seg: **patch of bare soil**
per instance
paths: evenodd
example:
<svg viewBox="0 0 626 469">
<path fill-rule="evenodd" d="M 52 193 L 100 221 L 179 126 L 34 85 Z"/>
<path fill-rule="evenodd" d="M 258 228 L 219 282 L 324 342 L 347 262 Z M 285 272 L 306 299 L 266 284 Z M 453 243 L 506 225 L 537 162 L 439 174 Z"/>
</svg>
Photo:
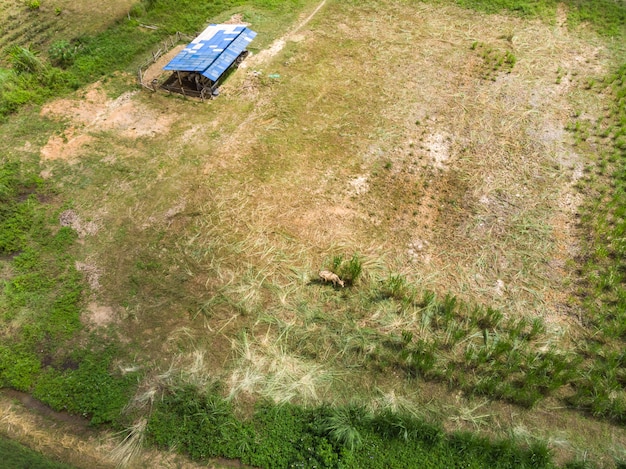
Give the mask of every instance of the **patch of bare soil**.
<svg viewBox="0 0 626 469">
<path fill-rule="evenodd" d="M 143 74 L 143 79 L 144 83 L 148 84 L 155 80 L 160 81 L 164 76 L 168 76 L 173 72 L 167 72 L 162 69 L 180 52 L 187 46 L 184 43 L 175 47 L 162 56 L 155 62 L 151 65 L 146 70 Z"/>
<path fill-rule="evenodd" d="M 225 24 L 240 24 L 249 25 L 249 23 L 244 22 L 243 19 L 243 14 L 239 13 L 233 15 L 227 20 L 222 23 Z"/>
<path fill-rule="evenodd" d="M 51 118 L 68 121 L 69 125 L 62 136 L 51 136 L 48 142 L 41 150 L 42 159 L 63 159 L 70 160 L 80 156 L 88 145 L 97 140 L 97 133 L 104 131 L 116 131 L 121 138 L 134 139 L 145 137 L 152 137 L 167 133 L 176 117 L 164 112 L 158 112 L 154 109 L 147 106 L 137 99 L 137 92 L 127 92 L 115 99 L 110 99 L 100 84 L 96 83 L 85 90 L 83 96 L 71 99 L 60 99 L 52 102 L 43 107 L 40 115 Z"/>
<path fill-rule="evenodd" d="M 567 13 L 568 9 L 566 5 L 564 3 L 560 3 L 557 5 L 556 16 L 556 25 L 560 28 L 565 28 L 567 25 Z"/>
<path fill-rule="evenodd" d="M 98 327 L 103 327 L 108 325 L 115 321 L 115 313 L 112 307 L 99 304 L 95 302 L 90 302 L 87 307 L 87 322 L 94 325 Z"/>
<path fill-rule="evenodd" d="M 43 159 L 50 160 L 60 159 L 65 160 L 70 160 L 81 153 L 86 147 L 95 140 L 92 136 L 84 134 L 75 135 L 76 131 L 75 127 L 68 127 L 60 136 L 54 135 L 50 137 L 47 143 L 41 150 L 41 155 Z"/>
<path fill-rule="evenodd" d="M 76 261 L 75 266 L 76 270 L 80 272 L 84 273 L 87 281 L 92 291 L 96 291 L 101 288 L 100 279 L 102 273 L 100 268 L 92 264 Z"/>
<path fill-rule="evenodd" d="M 70 227 L 77 232 L 78 235 L 81 239 L 89 235 L 95 235 L 98 231 L 98 227 L 97 223 L 93 221 L 85 222 L 83 221 L 76 211 L 69 209 L 62 212 L 59 216 L 59 223 L 61 226 Z"/>
</svg>

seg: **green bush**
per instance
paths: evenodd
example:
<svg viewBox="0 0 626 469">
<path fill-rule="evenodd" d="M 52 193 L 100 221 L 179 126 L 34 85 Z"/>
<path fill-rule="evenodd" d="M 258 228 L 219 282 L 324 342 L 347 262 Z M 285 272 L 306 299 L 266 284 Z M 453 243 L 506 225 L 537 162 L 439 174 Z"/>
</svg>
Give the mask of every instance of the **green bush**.
<svg viewBox="0 0 626 469">
<path fill-rule="evenodd" d="M 164 397 L 151 416 L 147 428 L 148 441 L 162 448 L 173 449 L 189 454 L 194 460 L 200 460 L 212 457 L 222 457 L 236 458 L 241 456 L 242 450 L 251 443 L 248 429 L 234 417 L 230 404 L 216 393 L 214 388 L 201 393 L 195 387 L 186 386 L 175 390 Z"/>
<path fill-rule="evenodd" d="M 66 68 L 73 64 L 78 50 L 77 46 L 72 44 L 66 40 L 61 40 L 53 43 L 49 48 L 48 53 L 51 63 L 56 66 Z"/>
<path fill-rule="evenodd" d="M 147 428 L 148 440 L 158 446 L 183 452 L 199 460 L 215 457 L 239 458 L 243 463 L 262 468 L 277 469 L 297 467 L 383 469 L 414 467 L 437 468 L 461 467 L 480 468 L 554 468 L 548 448 L 542 444 L 536 444 L 526 449 L 512 440 L 493 441 L 464 433 L 448 435 L 439 427 L 409 415 L 386 410 L 373 414 L 359 406 L 335 407 L 325 406 L 308 408 L 287 404 L 261 403 L 251 419 L 243 421 L 235 417 L 229 404 L 212 389 L 207 393 L 188 386 L 168 393 L 157 406 L 150 419 Z"/>
<path fill-rule="evenodd" d="M 92 424 L 113 423 L 119 421 L 122 409 L 126 406 L 136 387 L 138 379 L 137 375 L 129 374 L 122 377 L 119 373 L 115 374 L 111 363 L 117 352 L 112 348 L 108 347 L 101 350 L 80 350 L 69 357 L 64 363 L 57 367 L 49 367 L 38 376 L 33 391 L 33 396 L 57 410 L 63 410 L 90 418 Z"/>
<path fill-rule="evenodd" d="M 36 354 L 26 351 L 20 351 L 4 346 L 0 346 L 0 385 L 9 387 L 26 392 L 30 391 L 35 379 L 39 372 L 41 367 L 40 361 Z"/>
<path fill-rule="evenodd" d="M 42 72 L 45 68 L 43 61 L 38 57 L 38 53 L 29 46 L 26 48 L 15 45 L 9 49 L 9 61 L 13 68 L 15 70 L 19 73 L 29 73 L 33 74 Z"/>
</svg>

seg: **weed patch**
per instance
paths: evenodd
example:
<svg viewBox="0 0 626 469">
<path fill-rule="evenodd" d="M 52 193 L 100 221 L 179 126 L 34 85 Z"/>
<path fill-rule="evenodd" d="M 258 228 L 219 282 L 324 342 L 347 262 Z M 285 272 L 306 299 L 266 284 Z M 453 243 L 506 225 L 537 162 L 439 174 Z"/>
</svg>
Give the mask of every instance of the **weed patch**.
<svg viewBox="0 0 626 469">
<path fill-rule="evenodd" d="M 481 78 L 489 80 L 495 81 L 498 73 L 510 73 L 514 66 L 517 60 L 511 51 L 500 51 L 488 46 L 481 42 L 475 42 L 471 44 L 471 49 L 477 52 L 483 60 L 483 65 L 481 73 Z"/>
</svg>

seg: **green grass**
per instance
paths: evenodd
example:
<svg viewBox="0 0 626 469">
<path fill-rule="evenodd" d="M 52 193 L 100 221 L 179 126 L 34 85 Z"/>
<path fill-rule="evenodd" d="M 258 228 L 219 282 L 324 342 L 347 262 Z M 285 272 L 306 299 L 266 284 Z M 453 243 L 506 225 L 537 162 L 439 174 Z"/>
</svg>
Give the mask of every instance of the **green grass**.
<svg viewBox="0 0 626 469">
<path fill-rule="evenodd" d="M 558 3 L 562 3 L 567 8 L 567 18 L 569 26 L 577 26 L 583 23 L 589 23 L 604 35 L 620 37 L 624 34 L 624 25 L 626 25 L 626 10 L 622 2 L 611 0 L 567 0 L 561 1 L 551 0 L 453 0 L 460 6 L 490 13 L 498 13 L 508 11 L 526 17 L 539 17 L 549 21 L 554 18 Z"/>
<path fill-rule="evenodd" d="M 53 211 L 38 199 L 52 196 L 50 187 L 39 178 L 32 162 L 11 160 L 0 169 L 0 197 L 3 203 L 0 212 L 0 263 L 10 268 L 10 274 L 0 281 L 0 323 L 2 327 L 0 338 L 0 384 L 31 393 L 57 410 L 67 410 L 89 417 L 93 424 L 116 421 L 130 396 L 137 377 L 131 376 L 121 377 L 112 373 L 111 361 L 117 354 L 110 346 L 103 347 L 93 343 L 86 346 L 77 346 L 75 342 L 81 337 L 86 341 L 86 334 L 80 319 L 84 306 L 83 292 L 85 288 L 83 277 L 74 266 L 74 252 L 77 235 L 70 227 L 58 227 L 58 212 Z"/>
<path fill-rule="evenodd" d="M 26 447 L 14 441 L 0 436 L 0 456 L 3 466 L 12 469 L 70 469 L 74 466 L 55 461 L 45 457 L 41 454 Z"/>
<path fill-rule="evenodd" d="M 624 348 L 626 344 L 626 262 L 624 236 L 626 229 L 626 187 L 624 177 L 626 170 L 626 145 L 623 140 L 626 135 L 626 63 L 597 87 L 609 91 L 614 99 L 607 120 L 589 126 L 589 133 L 605 138 L 603 149 L 595 166 L 601 171 L 597 179 L 588 177 L 581 187 L 583 192 L 591 195 L 582 210 L 584 226 L 587 236 L 585 246 L 586 254 L 580 291 L 587 313 L 585 320 L 587 329 L 586 341 L 578 347 L 580 356 L 584 357 L 587 371 L 575 382 L 576 394 L 570 399 L 573 404 L 586 408 L 595 415 L 609 418 L 626 424 L 626 376 L 624 372 Z M 577 133 L 578 127 L 573 125 L 572 130 Z"/>
</svg>

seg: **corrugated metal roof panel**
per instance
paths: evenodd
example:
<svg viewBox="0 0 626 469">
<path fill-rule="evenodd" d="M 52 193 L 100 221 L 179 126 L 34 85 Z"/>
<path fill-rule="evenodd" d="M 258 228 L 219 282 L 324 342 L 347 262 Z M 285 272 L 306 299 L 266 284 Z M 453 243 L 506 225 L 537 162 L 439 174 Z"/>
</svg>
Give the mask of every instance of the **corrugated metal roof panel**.
<svg viewBox="0 0 626 469">
<path fill-rule="evenodd" d="M 257 33 L 249 29 L 245 28 L 238 37 L 231 42 L 225 49 L 221 55 L 201 74 L 215 82 L 219 78 L 246 48 L 251 41 L 256 37 Z"/>
<path fill-rule="evenodd" d="M 194 72 L 198 72 L 215 82 L 245 49 L 257 33 L 249 29 L 244 25 L 211 24 L 182 51 L 164 67 L 164 70 Z"/>
</svg>

